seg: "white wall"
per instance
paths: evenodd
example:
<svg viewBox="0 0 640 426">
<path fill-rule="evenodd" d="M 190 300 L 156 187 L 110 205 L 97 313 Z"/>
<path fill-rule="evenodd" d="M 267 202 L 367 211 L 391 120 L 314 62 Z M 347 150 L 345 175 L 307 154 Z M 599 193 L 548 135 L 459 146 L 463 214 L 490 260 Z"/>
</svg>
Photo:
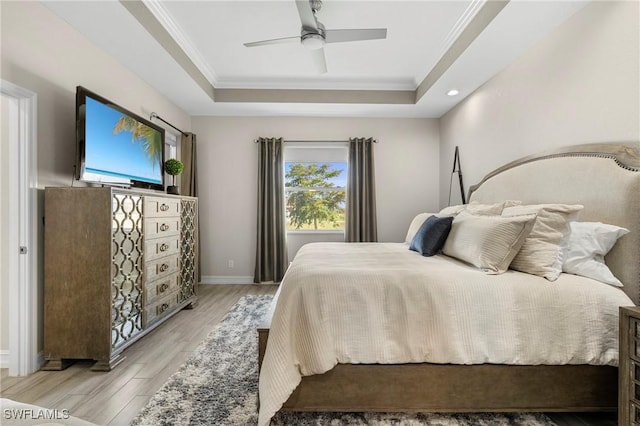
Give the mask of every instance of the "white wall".
<svg viewBox="0 0 640 426">
<path fill-rule="evenodd" d="M 53 186 L 66 186 L 71 184 L 75 159 L 75 87 L 81 85 L 140 115 L 148 115 L 148 111 L 154 111 L 183 130 L 191 129 L 189 116 L 142 80 L 126 69 L 110 56 L 92 44 L 83 36 L 39 2 L 0 2 L 2 53 L 0 73 L 3 79 L 34 92 L 38 95 L 38 187 Z M 39 274 L 40 279 L 39 306 L 42 313 L 42 262 L 43 230 L 39 228 Z M 40 217 L 44 214 L 42 190 L 40 191 L 38 211 Z M 41 316 L 39 349 L 43 348 Z"/>
<path fill-rule="evenodd" d="M 2 95 L 0 108 L 1 128 L 0 151 L 0 352 L 9 350 L 9 312 L 8 299 L 9 295 L 8 290 L 8 266 L 7 261 L 8 245 L 9 205 L 8 187 L 9 171 L 9 121 L 11 105 L 10 99 L 6 96 Z"/>
<path fill-rule="evenodd" d="M 92 44 L 83 36 L 39 2 L 1 2 L 2 12 L 2 78 L 37 93 L 39 109 L 38 113 L 39 141 L 38 150 L 39 166 L 39 181 L 45 185 L 70 185 L 73 169 L 75 150 L 75 87 L 80 85 L 142 116 L 147 116 L 151 110 L 183 130 L 190 130 L 190 117 L 142 80 L 121 65 L 113 58 Z"/>
<path fill-rule="evenodd" d="M 255 265 L 255 241 L 256 223 L 257 149 L 254 140 L 261 136 L 283 137 L 287 140 L 345 140 L 353 136 L 372 136 L 380 142 L 375 145 L 378 227 L 379 241 L 403 241 L 409 224 L 416 213 L 436 209 L 438 204 L 438 166 L 439 156 L 438 121 L 431 119 L 372 119 L 334 118 L 192 117 L 192 129 L 198 136 L 198 169 L 201 225 L 202 273 L 204 277 L 227 276 L 252 277 Z M 229 269 L 226 262 L 234 259 L 234 269 Z"/>
<path fill-rule="evenodd" d="M 462 167 L 466 187 L 477 182 L 490 171 L 507 162 L 533 153 L 566 145 L 601 142 L 640 141 L 640 45 L 640 2 L 592 2 L 591 3 L 444 116 L 440 119 L 440 206 L 446 205 L 449 179 L 455 145 L 460 147 Z"/>
</svg>

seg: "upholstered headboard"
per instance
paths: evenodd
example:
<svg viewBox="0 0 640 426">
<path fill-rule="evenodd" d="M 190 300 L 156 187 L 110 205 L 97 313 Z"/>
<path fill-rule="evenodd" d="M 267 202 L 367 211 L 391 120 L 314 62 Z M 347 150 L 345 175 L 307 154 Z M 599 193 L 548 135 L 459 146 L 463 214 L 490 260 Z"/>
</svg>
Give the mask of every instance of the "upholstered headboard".
<svg viewBox="0 0 640 426">
<path fill-rule="evenodd" d="M 470 188 L 469 200 L 487 203 L 509 199 L 521 201 L 526 204 L 554 203 L 581 204 L 585 206 L 578 219 L 582 221 L 597 221 L 624 227 L 632 231 L 620 239 L 606 258 L 606 263 L 624 285 L 624 290 L 636 305 L 640 305 L 640 143 L 624 144 L 595 144 L 574 146 L 521 159 L 508 164 L 487 175 L 479 184 Z"/>
</svg>

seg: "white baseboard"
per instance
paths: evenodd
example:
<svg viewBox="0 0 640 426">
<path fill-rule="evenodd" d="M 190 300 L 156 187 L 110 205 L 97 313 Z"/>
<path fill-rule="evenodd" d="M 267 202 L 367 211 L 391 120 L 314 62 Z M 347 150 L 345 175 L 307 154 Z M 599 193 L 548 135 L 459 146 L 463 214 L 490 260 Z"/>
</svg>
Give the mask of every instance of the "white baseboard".
<svg viewBox="0 0 640 426">
<path fill-rule="evenodd" d="M 202 276 L 200 283 L 201 284 L 256 284 L 253 282 L 254 276 Z"/>
<path fill-rule="evenodd" d="M 6 369 L 4 368 L 9 368 L 9 351 L 7 350 L 0 350 L 0 368 Z"/>
<path fill-rule="evenodd" d="M 0 368 L 9 368 L 10 362 L 9 350 L 0 350 Z M 36 363 L 36 367 L 33 372 L 37 371 L 44 365 L 45 361 L 44 354 L 41 350 L 37 355 Z"/>
</svg>

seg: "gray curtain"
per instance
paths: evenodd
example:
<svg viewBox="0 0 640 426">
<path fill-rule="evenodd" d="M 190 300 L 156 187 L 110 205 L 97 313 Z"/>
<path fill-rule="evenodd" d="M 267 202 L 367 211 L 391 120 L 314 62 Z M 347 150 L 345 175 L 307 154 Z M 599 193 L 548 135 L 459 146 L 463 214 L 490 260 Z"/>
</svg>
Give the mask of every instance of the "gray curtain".
<svg viewBox="0 0 640 426">
<path fill-rule="evenodd" d="M 373 147 L 374 143 L 372 138 L 350 138 L 349 144 L 348 177 L 347 182 L 346 220 L 345 241 L 350 242 L 377 242 L 377 227 L 374 161 Z"/>
<path fill-rule="evenodd" d="M 181 158 L 184 165 L 184 169 L 181 175 L 180 191 L 182 195 L 192 196 L 197 197 L 196 160 L 196 135 L 192 133 L 183 133 L 181 141 Z"/>
<path fill-rule="evenodd" d="M 269 282 L 281 282 L 288 265 L 286 238 L 285 198 L 284 193 L 284 150 L 282 138 L 259 138 L 258 191 L 256 260 L 254 283 Z"/>
<path fill-rule="evenodd" d="M 197 197 L 197 184 L 196 167 L 197 163 L 196 144 L 196 135 L 192 133 L 182 133 L 180 149 L 181 149 L 181 157 L 184 167 L 180 182 L 180 191 L 181 195 Z M 198 221 L 196 233 L 197 283 L 201 282 L 201 267 L 200 234 L 199 229 L 200 225 L 200 221 Z"/>
</svg>

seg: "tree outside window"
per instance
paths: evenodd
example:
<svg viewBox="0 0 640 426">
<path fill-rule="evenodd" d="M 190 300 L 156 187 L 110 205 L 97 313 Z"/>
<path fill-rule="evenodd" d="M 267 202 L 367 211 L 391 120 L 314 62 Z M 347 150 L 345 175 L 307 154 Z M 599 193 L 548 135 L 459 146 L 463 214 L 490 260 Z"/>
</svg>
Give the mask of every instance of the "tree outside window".
<svg viewBox="0 0 640 426">
<path fill-rule="evenodd" d="M 332 230 L 344 230 L 345 226 L 346 172 L 347 163 L 336 162 L 285 162 L 285 188 L 287 223 L 287 230 L 323 231 Z"/>
</svg>

